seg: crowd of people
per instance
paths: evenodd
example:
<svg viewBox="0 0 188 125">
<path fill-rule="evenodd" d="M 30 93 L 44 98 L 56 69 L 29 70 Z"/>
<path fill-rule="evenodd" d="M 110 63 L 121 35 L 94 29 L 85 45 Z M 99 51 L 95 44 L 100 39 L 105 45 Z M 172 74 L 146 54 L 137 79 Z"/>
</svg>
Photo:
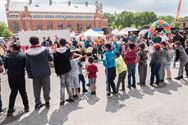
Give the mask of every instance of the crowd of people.
<svg viewBox="0 0 188 125">
<path fill-rule="evenodd" d="M 35 110 L 39 109 L 44 106 L 50 109 L 50 82 L 51 68 L 54 68 L 60 82 L 60 106 L 63 106 L 66 101 L 71 103 L 78 99 L 80 92 L 85 93 L 90 92 L 91 96 L 97 94 L 96 88 L 98 67 L 97 62 L 102 61 L 105 69 L 104 77 L 106 75 L 106 89 L 107 97 L 111 97 L 113 95 L 118 95 L 121 85 L 121 91 L 125 92 L 126 83 L 125 82 L 126 74 L 128 77 L 128 82 L 127 87 L 130 89 L 135 89 L 137 85 L 143 86 L 147 85 L 146 81 L 148 68 L 148 64 L 151 72 L 150 81 L 150 86 L 159 86 L 165 79 L 172 80 L 171 71 L 171 61 L 174 67 L 178 60 L 180 63 L 178 76 L 174 79 L 179 80 L 184 79 L 184 67 L 186 72 L 186 76 L 188 76 L 188 41 L 182 31 L 181 29 L 175 34 L 169 34 L 167 35 L 162 32 L 160 33 L 156 32 L 154 37 L 145 39 L 141 34 L 138 38 L 135 33 L 132 32 L 128 35 L 118 37 L 111 35 L 108 36 L 104 39 L 99 37 L 94 41 L 90 36 L 83 40 L 83 42 L 78 42 L 74 37 L 70 43 L 65 39 L 56 37 L 54 43 L 48 38 L 44 37 L 41 43 L 38 38 L 34 36 L 29 39 L 31 45 L 23 50 L 18 38 L 15 37 L 10 43 L 1 41 L 1 47 L 4 51 L 0 59 L 0 73 L 4 73 L 4 69 L 7 71 L 8 81 L 11 91 L 9 99 L 9 104 L 7 116 L 11 116 L 15 111 L 14 106 L 17 93 L 19 92 L 22 98 L 25 112 L 29 112 L 29 100 L 27 96 L 25 74 L 27 71 L 27 76 L 33 80 L 33 86 L 35 101 Z M 41 90 L 42 88 L 45 102 L 44 105 L 41 101 Z M 138 68 L 139 80 L 136 79 L 136 68 L 138 64 Z M 2 101 L 0 97 L 0 112 L 3 112 Z M 65 97 L 65 88 L 68 95 L 67 100 Z M 115 83 L 116 75 L 117 77 L 117 83 Z M 152 51 L 148 49 L 152 47 Z"/>
</svg>

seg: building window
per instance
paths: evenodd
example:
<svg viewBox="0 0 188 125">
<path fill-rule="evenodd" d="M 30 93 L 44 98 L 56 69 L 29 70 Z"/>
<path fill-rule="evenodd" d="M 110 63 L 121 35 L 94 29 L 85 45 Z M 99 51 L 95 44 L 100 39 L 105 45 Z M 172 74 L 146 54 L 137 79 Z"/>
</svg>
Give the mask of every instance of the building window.
<svg viewBox="0 0 188 125">
<path fill-rule="evenodd" d="M 59 30 L 63 30 L 64 26 L 63 28 L 63 23 L 61 22 L 58 23 L 58 28 Z"/>
<path fill-rule="evenodd" d="M 75 16 L 75 19 L 83 19 L 83 16 Z"/>
<path fill-rule="evenodd" d="M 77 25 L 77 31 L 80 32 L 82 31 L 82 25 L 83 24 L 79 23 Z"/>
<path fill-rule="evenodd" d="M 53 30 L 53 23 L 52 22 L 48 22 L 47 26 L 47 30 Z"/>
<path fill-rule="evenodd" d="M 36 30 L 42 30 L 42 23 L 38 22 L 36 24 Z"/>
<path fill-rule="evenodd" d="M 33 19 L 34 18 L 40 19 L 43 18 L 43 15 L 33 15 Z"/>
<path fill-rule="evenodd" d="M 61 19 L 66 18 L 62 15 L 56 15 L 55 18 Z"/>
<path fill-rule="evenodd" d="M 91 23 L 89 22 L 86 23 L 86 28 L 87 30 L 91 28 Z"/>
<path fill-rule="evenodd" d="M 54 18 L 54 16 L 52 15 L 45 15 L 45 18 Z"/>
<path fill-rule="evenodd" d="M 11 14 L 10 17 L 11 18 L 19 18 L 19 16 L 15 14 Z"/>
<path fill-rule="evenodd" d="M 67 25 L 67 29 L 70 29 L 71 32 L 73 29 L 72 24 L 71 23 Z"/>
<path fill-rule="evenodd" d="M 19 30 L 19 24 L 17 22 L 13 22 L 13 23 L 11 28 L 14 33 L 17 33 Z"/>
</svg>

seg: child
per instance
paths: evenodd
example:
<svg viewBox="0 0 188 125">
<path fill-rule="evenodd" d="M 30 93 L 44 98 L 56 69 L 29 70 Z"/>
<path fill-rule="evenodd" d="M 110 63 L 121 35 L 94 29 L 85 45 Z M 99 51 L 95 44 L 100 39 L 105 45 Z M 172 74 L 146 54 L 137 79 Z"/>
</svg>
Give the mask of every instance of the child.
<svg viewBox="0 0 188 125">
<path fill-rule="evenodd" d="M 159 85 L 160 81 L 159 71 L 161 67 L 161 59 L 162 61 L 161 56 L 162 52 L 161 49 L 161 45 L 157 43 L 157 44 L 154 45 L 154 52 L 152 53 L 150 65 L 151 69 L 151 73 L 150 84 L 151 85 L 153 86 L 154 82 L 154 77 L 156 77 L 156 81 L 155 84 L 158 85 Z"/>
<path fill-rule="evenodd" d="M 111 44 L 109 43 L 105 44 L 105 47 L 106 51 L 103 55 L 103 65 L 104 65 L 106 69 L 105 72 L 106 70 L 107 82 L 107 96 L 110 97 L 111 95 L 111 87 L 113 91 L 113 94 L 116 95 L 117 93 L 114 81 L 116 76 L 115 60 L 115 53 L 119 51 L 119 46 L 115 41 L 114 43 L 115 47 L 113 50 Z"/>
<path fill-rule="evenodd" d="M 29 106 L 28 99 L 26 91 L 25 82 L 25 57 L 21 51 L 20 53 L 20 49 L 21 47 L 19 43 L 12 43 L 10 47 L 11 52 L 5 57 L 5 61 L 4 66 L 6 70 L 7 68 L 8 80 L 11 91 L 10 97 L 9 100 L 9 107 L 8 111 L 7 116 L 11 116 L 15 110 L 14 107 L 15 100 L 18 92 L 18 90 L 22 98 L 24 107 L 25 108 L 25 112 L 29 112 Z"/>
<path fill-rule="evenodd" d="M 160 82 L 164 82 L 165 74 L 165 68 L 167 61 L 168 57 L 168 53 L 167 44 L 166 42 L 161 42 L 161 52 L 162 50 L 161 59 L 161 67 L 159 73 L 160 78 Z"/>
<path fill-rule="evenodd" d="M 122 57 L 118 51 L 116 54 L 116 60 L 115 58 L 117 73 L 118 71 L 118 76 L 117 89 L 117 93 L 119 91 L 120 83 L 122 83 L 122 91 L 125 92 L 125 84 L 126 70 L 126 65 Z"/>
<path fill-rule="evenodd" d="M 188 65 L 188 57 L 182 45 L 181 46 L 181 42 L 177 41 L 174 45 L 176 49 L 175 50 L 175 59 L 176 63 L 179 59 L 180 62 L 180 65 L 179 70 L 178 77 L 174 78 L 177 80 L 179 80 L 183 79 L 183 75 L 184 67 L 186 68 L 186 75 L 188 75 L 188 67 L 187 69 Z"/>
<path fill-rule="evenodd" d="M 171 69 L 170 71 L 171 67 L 171 62 L 173 58 L 174 53 L 173 50 L 172 46 L 169 45 L 167 48 L 168 50 L 168 55 L 167 62 L 165 68 L 167 72 L 167 79 L 170 80 L 171 80 Z"/>
<path fill-rule="evenodd" d="M 93 62 L 94 62 L 94 58 L 93 57 L 89 57 L 88 61 L 89 63 L 89 65 L 87 67 L 87 73 L 90 86 L 91 94 L 92 95 L 96 95 L 96 80 L 97 76 L 96 73 L 98 72 L 98 68 L 97 67 Z"/>
<path fill-rule="evenodd" d="M 85 82 L 86 84 L 85 80 L 82 69 L 83 69 L 83 62 L 85 62 L 85 57 L 83 57 L 79 60 L 81 61 L 78 63 L 79 69 L 79 82 L 82 82 L 82 92 L 84 93 L 88 92 L 86 88 L 85 87 Z M 80 88 L 79 87 L 78 92 L 80 92 Z"/>
<path fill-rule="evenodd" d="M 74 99 L 78 99 L 78 88 L 80 88 L 79 81 L 79 68 L 78 64 L 80 61 L 80 60 L 83 56 L 74 52 L 72 52 L 71 55 L 71 61 L 70 59 L 71 67 L 70 75 L 71 83 L 70 81 L 71 85 L 70 87 L 72 88 L 72 94 Z"/>
<path fill-rule="evenodd" d="M 137 57 L 138 67 L 139 79 L 139 83 L 138 84 L 142 85 L 140 86 L 145 85 L 147 74 L 147 62 L 148 56 L 147 55 L 148 51 L 144 49 L 146 48 L 144 47 L 146 47 L 144 43 L 140 43 L 142 44 L 139 44 L 139 51 Z"/>
<path fill-rule="evenodd" d="M 124 60 L 126 62 L 128 70 L 128 88 L 131 89 L 131 87 L 136 88 L 136 83 L 135 85 L 136 81 L 135 75 L 136 71 L 135 72 L 136 68 L 136 54 L 135 47 L 134 43 L 129 43 L 129 48 L 127 52 L 125 53 Z M 132 77 L 132 81 L 131 83 L 131 79 Z"/>
</svg>

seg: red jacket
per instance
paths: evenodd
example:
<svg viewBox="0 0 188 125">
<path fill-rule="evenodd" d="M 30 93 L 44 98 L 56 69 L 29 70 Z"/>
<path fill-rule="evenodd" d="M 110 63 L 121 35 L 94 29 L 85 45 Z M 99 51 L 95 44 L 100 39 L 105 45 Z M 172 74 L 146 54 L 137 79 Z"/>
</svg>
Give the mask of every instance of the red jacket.
<svg viewBox="0 0 188 125">
<path fill-rule="evenodd" d="M 137 54 L 135 50 L 129 50 L 125 53 L 124 57 L 124 60 L 126 64 L 136 64 L 136 58 Z"/>
</svg>

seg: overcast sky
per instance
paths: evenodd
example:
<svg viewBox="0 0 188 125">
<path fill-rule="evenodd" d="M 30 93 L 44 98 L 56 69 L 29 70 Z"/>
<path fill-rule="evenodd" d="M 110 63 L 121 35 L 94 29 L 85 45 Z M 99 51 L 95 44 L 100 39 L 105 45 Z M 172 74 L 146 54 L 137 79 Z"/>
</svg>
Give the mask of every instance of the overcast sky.
<svg viewBox="0 0 188 125">
<path fill-rule="evenodd" d="M 123 10 L 134 11 L 132 12 L 139 11 L 153 11 L 159 15 L 170 15 L 175 16 L 177 12 L 177 9 L 179 0 L 99 0 L 97 1 L 102 2 L 104 12 L 108 12 L 112 13 L 117 12 L 117 13 L 123 11 Z M 188 16 L 188 0 L 183 0 L 181 12 L 181 16 Z M 92 4 L 97 0 L 69 0 L 72 1 L 74 3 L 79 3 L 79 4 L 83 3 L 83 4 L 87 1 L 90 3 L 88 4 Z M 4 0 L 0 0 L 0 16 L 0 20 L 4 19 L 4 17 L 2 17 L 2 13 L 4 13 L 6 12 L 3 12 L 2 1 Z M 62 2 L 67 3 L 68 0 L 52 0 L 55 2 Z M 43 2 L 48 2 L 48 0 L 32 0 L 35 1 Z M 15 1 L 27 1 L 25 0 L 12 0 Z"/>
</svg>

